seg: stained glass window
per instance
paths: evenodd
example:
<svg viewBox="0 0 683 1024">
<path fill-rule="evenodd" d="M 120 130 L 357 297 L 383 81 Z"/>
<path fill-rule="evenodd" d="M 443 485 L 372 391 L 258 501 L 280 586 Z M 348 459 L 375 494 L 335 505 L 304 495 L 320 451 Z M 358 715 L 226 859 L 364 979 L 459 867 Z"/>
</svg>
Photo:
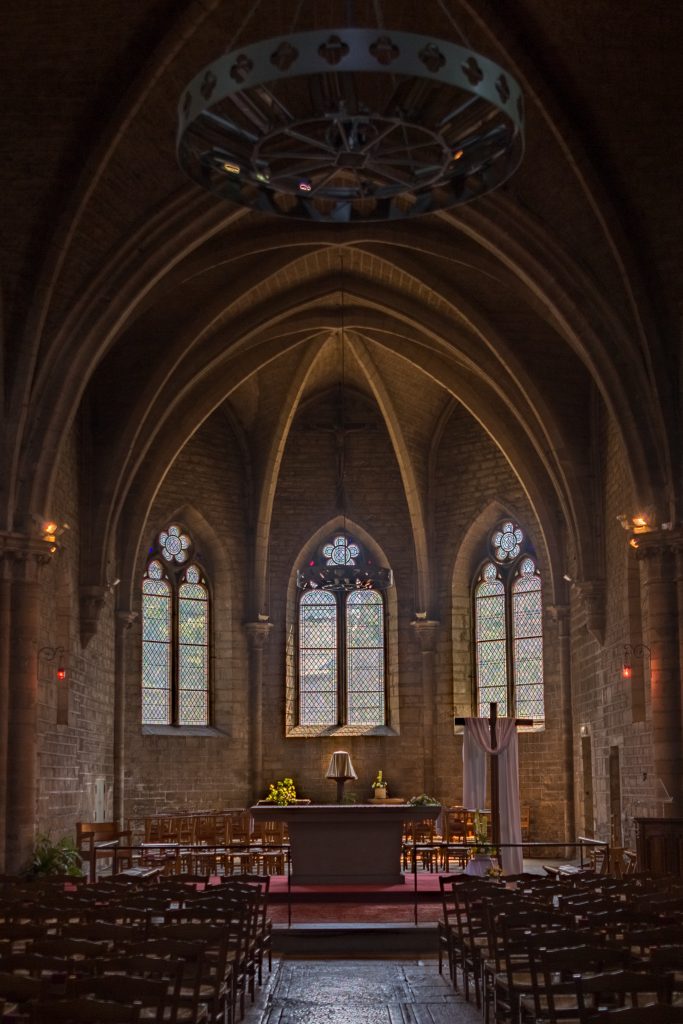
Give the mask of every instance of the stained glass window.
<svg viewBox="0 0 683 1024">
<path fill-rule="evenodd" d="M 346 598 L 346 637 L 348 724 L 379 725 L 385 723 L 384 642 L 384 602 L 380 593 L 373 590 L 362 590 L 348 594 Z"/>
<path fill-rule="evenodd" d="M 302 726 L 321 726 L 328 727 L 348 725 L 372 727 L 386 723 L 385 670 L 385 605 L 382 593 L 368 584 L 368 564 L 359 545 L 340 533 L 319 549 L 322 559 L 318 564 L 349 567 L 350 587 L 355 577 L 357 589 L 325 589 L 319 586 L 303 593 L 299 603 L 298 638 L 298 724 Z"/>
<path fill-rule="evenodd" d="M 512 584 L 513 667 L 516 716 L 538 719 L 544 719 L 542 613 L 541 581 L 534 562 L 531 558 L 523 558 Z"/>
<path fill-rule="evenodd" d="M 148 724 L 165 724 L 170 721 L 171 676 L 172 658 L 172 614 L 171 587 L 160 561 L 154 560 L 149 563 L 143 582 L 142 609 L 142 721 Z"/>
<path fill-rule="evenodd" d="M 299 629 L 299 720 L 301 725 L 336 725 L 338 716 L 337 689 L 337 605 L 334 595 L 326 591 L 310 591 L 303 594 L 300 603 Z"/>
<path fill-rule="evenodd" d="M 528 553 L 528 543 L 521 528 L 510 520 L 505 520 L 490 536 L 490 547 L 493 557 L 481 568 L 474 587 L 474 640 L 478 715 L 488 717 L 491 702 L 497 702 L 499 714 L 542 721 L 544 716 L 543 653 L 543 619 L 541 578 L 534 559 Z"/>
<path fill-rule="evenodd" d="M 490 702 L 498 702 L 498 713 L 502 716 L 507 716 L 507 682 L 506 649 L 507 644 L 505 602 L 505 588 L 493 563 L 489 562 L 483 568 L 480 580 L 475 589 L 475 639 L 477 671 L 479 716 L 488 716 Z"/>
<path fill-rule="evenodd" d="M 195 724 L 204 725 L 208 723 L 208 591 L 201 578 L 198 568 L 192 564 L 187 570 L 178 590 L 178 724 Z"/>
<path fill-rule="evenodd" d="M 142 583 L 142 723 L 152 725 L 207 725 L 209 720 L 209 591 L 201 570 L 196 564 L 186 565 L 192 544 L 190 537 L 177 524 L 172 524 L 158 535 L 156 548 L 159 554 L 150 560 Z"/>
</svg>

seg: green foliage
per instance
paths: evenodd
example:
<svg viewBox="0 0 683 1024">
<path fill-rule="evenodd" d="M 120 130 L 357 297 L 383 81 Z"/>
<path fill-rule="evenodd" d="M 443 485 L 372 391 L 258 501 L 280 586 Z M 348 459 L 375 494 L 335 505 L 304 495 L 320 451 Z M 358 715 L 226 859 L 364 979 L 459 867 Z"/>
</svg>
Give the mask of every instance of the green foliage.
<svg viewBox="0 0 683 1024">
<path fill-rule="evenodd" d="M 285 806 L 289 805 L 295 802 L 297 798 L 296 790 L 292 778 L 287 777 L 282 780 L 270 784 L 268 794 L 264 801 L 275 804 Z"/>
<path fill-rule="evenodd" d="M 37 836 L 32 859 L 24 873 L 28 877 L 32 878 L 52 875 L 83 876 L 82 862 L 74 840 L 67 836 L 55 841 L 49 834 Z"/>
<path fill-rule="evenodd" d="M 419 795 L 412 798 L 407 803 L 412 806 L 439 806 L 441 802 L 429 796 L 425 793 Z"/>
</svg>

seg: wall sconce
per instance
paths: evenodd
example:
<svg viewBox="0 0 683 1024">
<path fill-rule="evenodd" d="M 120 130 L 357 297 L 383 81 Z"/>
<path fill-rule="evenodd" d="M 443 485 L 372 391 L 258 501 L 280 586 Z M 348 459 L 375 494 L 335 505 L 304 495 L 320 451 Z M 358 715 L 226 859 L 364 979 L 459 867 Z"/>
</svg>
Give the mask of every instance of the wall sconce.
<svg viewBox="0 0 683 1024">
<path fill-rule="evenodd" d="M 649 659 L 651 655 L 650 649 L 647 645 L 641 644 L 632 645 L 630 644 L 624 644 L 623 657 L 621 675 L 624 680 L 632 680 L 632 668 L 631 661 L 632 657 L 643 659 L 646 651 Z"/>
<path fill-rule="evenodd" d="M 57 550 L 57 539 L 62 533 L 70 528 L 69 524 L 65 522 L 61 524 L 51 520 L 46 520 L 41 522 L 40 530 L 42 538 L 46 543 L 50 544 L 50 552 L 54 554 Z"/>
<path fill-rule="evenodd" d="M 56 677 L 59 682 L 64 681 L 66 677 L 66 670 L 61 656 L 65 654 L 65 650 L 62 646 L 56 647 L 46 646 L 38 649 L 38 657 L 50 661 L 59 657 L 56 673 Z"/>
</svg>

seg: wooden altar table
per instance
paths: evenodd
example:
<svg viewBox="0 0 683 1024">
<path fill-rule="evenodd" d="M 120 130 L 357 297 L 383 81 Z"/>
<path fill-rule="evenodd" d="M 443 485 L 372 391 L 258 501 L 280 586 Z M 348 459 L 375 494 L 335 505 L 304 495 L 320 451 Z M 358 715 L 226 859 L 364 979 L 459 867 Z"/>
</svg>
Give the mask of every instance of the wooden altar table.
<svg viewBox="0 0 683 1024">
<path fill-rule="evenodd" d="M 403 883 L 405 879 L 401 871 L 401 849 L 404 822 L 418 821 L 427 819 L 436 820 L 441 810 L 440 805 L 415 807 L 406 804 L 374 805 L 369 804 L 351 805 L 311 805 L 305 806 L 258 805 L 250 808 L 255 820 L 287 821 L 290 839 L 292 866 L 291 884 L 296 885 L 394 885 Z"/>
</svg>

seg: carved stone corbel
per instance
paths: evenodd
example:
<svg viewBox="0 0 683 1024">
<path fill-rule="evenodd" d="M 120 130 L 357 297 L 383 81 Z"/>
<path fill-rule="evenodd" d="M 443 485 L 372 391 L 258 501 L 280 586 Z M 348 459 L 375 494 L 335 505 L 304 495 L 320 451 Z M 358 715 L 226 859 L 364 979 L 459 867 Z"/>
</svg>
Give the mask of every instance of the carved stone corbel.
<svg viewBox="0 0 683 1024">
<path fill-rule="evenodd" d="M 594 580 L 590 581 L 575 581 L 571 584 L 578 592 L 586 617 L 586 627 L 593 638 L 597 641 L 600 646 L 604 646 L 605 640 L 605 593 L 606 589 L 604 580 Z"/>
<path fill-rule="evenodd" d="M 100 613 L 105 603 L 106 597 L 108 591 L 107 587 L 100 585 L 82 585 L 79 592 L 80 614 L 80 634 L 81 646 L 84 650 L 97 631 Z"/>
</svg>

